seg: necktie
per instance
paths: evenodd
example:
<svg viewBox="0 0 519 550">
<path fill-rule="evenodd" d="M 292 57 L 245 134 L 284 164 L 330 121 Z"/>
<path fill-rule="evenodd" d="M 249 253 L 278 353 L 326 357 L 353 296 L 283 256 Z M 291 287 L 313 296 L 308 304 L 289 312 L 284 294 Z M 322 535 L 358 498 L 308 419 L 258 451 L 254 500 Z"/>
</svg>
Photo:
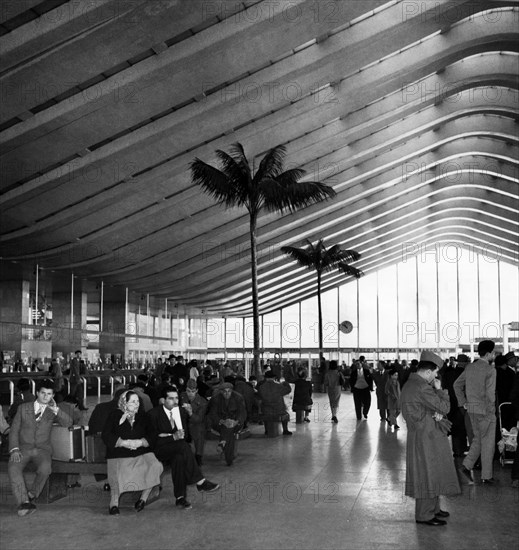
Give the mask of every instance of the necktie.
<svg viewBox="0 0 519 550">
<path fill-rule="evenodd" d="M 41 414 L 42 415 L 41 409 L 36 413 L 35 418 L 35 419 L 37 423 L 41 418 Z"/>
<path fill-rule="evenodd" d="M 173 429 L 175 430 L 175 422 L 173 416 L 173 411 L 170 411 L 170 422 Z"/>
</svg>

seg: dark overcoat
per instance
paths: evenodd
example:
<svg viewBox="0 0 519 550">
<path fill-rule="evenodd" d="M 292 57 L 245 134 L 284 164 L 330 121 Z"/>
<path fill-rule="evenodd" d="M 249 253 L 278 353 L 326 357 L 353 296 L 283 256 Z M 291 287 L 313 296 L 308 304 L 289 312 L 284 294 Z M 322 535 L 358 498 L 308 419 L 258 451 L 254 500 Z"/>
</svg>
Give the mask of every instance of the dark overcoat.
<svg viewBox="0 0 519 550">
<path fill-rule="evenodd" d="M 402 389 L 401 400 L 402 413 L 407 425 L 406 478 L 405 495 L 417 498 L 432 498 L 442 495 L 455 495 L 461 492 L 450 445 L 446 434 L 441 431 L 433 417 L 435 411 L 446 416 L 451 406 L 447 390 L 437 390 L 430 385 L 418 373 L 411 373 L 408 380 Z"/>
</svg>

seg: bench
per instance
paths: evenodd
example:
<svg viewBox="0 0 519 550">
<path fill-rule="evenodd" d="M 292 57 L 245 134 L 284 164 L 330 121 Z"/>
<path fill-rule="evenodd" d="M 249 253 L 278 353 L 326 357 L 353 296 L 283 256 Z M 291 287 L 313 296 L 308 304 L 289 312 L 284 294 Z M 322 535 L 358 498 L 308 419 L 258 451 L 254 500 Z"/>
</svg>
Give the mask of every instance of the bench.
<svg viewBox="0 0 519 550">
<path fill-rule="evenodd" d="M 102 463 L 72 462 L 68 462 L 52 460 L 52 471 L 41 493 L 36 502 L 39 503 L 51 503 L 65 497 L 69 488 L 69 480 L 71 475 L 92 474 L 104 474 L 106 477 L 107 467 L 106 462 Z M 2 456 L 0 462 L 0 472 L 7 472 L 8 456 Z M 36 468 L 35 464 L 31 462 L 26 467 L 25 472 L 35 472 Z"/>
</svg>

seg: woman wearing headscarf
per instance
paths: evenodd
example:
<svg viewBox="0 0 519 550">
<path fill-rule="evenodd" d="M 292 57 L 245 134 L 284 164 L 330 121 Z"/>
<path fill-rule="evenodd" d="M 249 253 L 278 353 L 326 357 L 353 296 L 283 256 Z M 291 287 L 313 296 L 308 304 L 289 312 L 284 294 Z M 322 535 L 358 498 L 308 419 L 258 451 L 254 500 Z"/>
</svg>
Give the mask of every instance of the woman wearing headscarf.
<svg viewBox="0 0 519 550">
<path fill-rule="evenodd" d="M 163 470 L 163 466 L 156 458 L 149 445 L 146 435 L 146 418 L 143 412 L 139 410 L 139 397 L 134 391 L 126 391 L 121 394 L 118 403 L 118 407 L 111 412 L 107 420 L 102 433 L 102 437 L 107 449 L 107 473 L 111 491 L 109 515 L 119 515 L 118 503 L 120 494 L 127 491 L 142 491 L 140 498 L 134 505 L 138 513 L 144 509 L 148 497 L 153 487 L 160 484 L 160 476 Z"/>
</svg>

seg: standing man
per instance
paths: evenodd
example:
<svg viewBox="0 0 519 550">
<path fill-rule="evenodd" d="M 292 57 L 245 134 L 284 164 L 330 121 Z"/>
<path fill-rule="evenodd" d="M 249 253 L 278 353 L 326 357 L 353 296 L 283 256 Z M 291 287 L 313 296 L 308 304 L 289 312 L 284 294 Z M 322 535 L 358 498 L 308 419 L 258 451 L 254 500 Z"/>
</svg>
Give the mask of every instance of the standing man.
<svg viewBox="0 0 519 550">
<path fill-rule="evenodd" d="M 218 489 L 219 485 L 211 482 L 204 478 L 194 457 L 190 446 L 186 441 L 188 426 L 187 415 L 183 408 L 179 408 L 179 395 L 176 387 L 170 386 L 163 390 L 163 403 L 151 410 L 148 414 L 148 420 L 149 442 L 155 454 L 160 461 L 171 465 L 171 470 L 176 506 L 186 510 L 192 507 L 190 503 L 186 498 L 188 484 L 196 483 L 198 491 L 211 493 Z"/>
<path fill-rule="evenodd" d="M 471 422 L 473 437 L 468 454 L 463 461 L 460 472 L 470 486 L 474 484 L 473 471 L 474 465 L 480 456 L 482 468 L 481 473 L 481 480 L 483 484 L 491 484 L 495 483 L 493 476 L 493 464 L 496 424 L 496 407 L 495 403 L 496 389 L 496 371 L 491 365 L 495 356 L 495 343 L 490 340 L 483 340 L 478 345 L 478 353 L 480 358 L 467 366 L 463 372 L 454 383 L 454 389 L 458 403 L 464 414 L 468 414 Z"/>
<path fill-rule="evenodd" d="M 448 512 L 440 509 L 439 495 L 455 495 L 461 492 L 447 435 L 449 423 L 444 421 L 450 407 L 448 392 L 441 389 L 441 384 L 436 375 L 443 364 L 442 358 L 431 352 L 423 351 L 415 373 L 411 373 L 408 380 L 402 389 L 401 398 L 402 413 L 407 423 L 406 477 L 405 494 L 415 498 L 415 519 L 417 523 L 433 526 L 447 525 L 444 518 L 449 516 Z"/>
<path fill-rule="evenodd" d="M 264 380 L 262 384 L 258 386 L 258 393 L 261 401 L 262 413 L 265 422 L 271 419 L 280 420 L 282 425 L 283 435 L 292 435 L 292 432 L 288 430 L 288 422 L 290 417 L 286 407 L 284 396 L 290 394 L 291 390 L 290 384 L 286 381 L 278 382 L 275 377 L 275 374 L 271 371 L 267 371 L 264 376 Z"/>
<path fill-rule="evenodd" d="M 188 367 L 184 364 L 184 357 L 179 354 L 176 358 L 176 363 L 169 366 L 166 370 L 172 377 L 172 381 L 175 386 L 179 389 L 179 393 L 185 391 L 186 385 L 189 378 L 189 371 Z"/>
<path fill-rule="evenodd" d="M 61 425 L 67 427 L 72 424 L 72 419 L 65 413 L 59 409 L 54 400 L 54 382 L 50 380 L 43 380 L 40 385 L 35 402 L 22 403 L 18 408 L 12 424 L 9 436 L 9 454 L 8 473 L 14 495 L 18 505 L 18 515 L 23 516 L 33 513 L 37 507 L 31 502 L 39 496 L 51 472 L 52 461 L 51 457 L 52 449 L 50 438 L 52 426 L 56 420 Z M 32 490 L 28 490 L 26 486 L 23 472 L 28 462 L 35 462 L 37 470 Z"/>
<path fill-rule="evenodd" d="M 390 424 L 389 417 L 388 397 L 386 393 L 386 385 L 389 378 L 388 370 L 386 368 L 386 363 L 383 361 L 378 361 L 377 368 L 372 374 L 372 376 L 375 382 L 376 386 L 377 408 L 378 408 L 381 421 L 386 421 Z"/>
<path fill-rule="evenodd" d="M 373 391 L 373 378 L 370 370 L 365 360 L 364 356 L 360 356 L 358 361 L 354 362 L 350 378 L 350 384 L 353 395 L 357 420 L 361 420 L 362 416 L 367 420 L 371 402 L 371 391 Z"/>
<path fill-rule="evenodd" d="M 84 404 L 82 388 L 81 373 L 81 360 L 82 350 L 75 350 L 75 357 L 71 360 L 70 364 L 69 381 L 69 394 L 77 398 L 79 410 L 89 410 Z"/>
<path fill-rule="evenodd" d="M 195 458 L 198 465 L 201 466 L 202 462 L 205 443 L 206 431 L 206 414 L 208 405 L 208 401 L 198 394 L 197 383 L 194 379 L 188 380 L 185 393 L 181 394 L 181 405 L 186 412 L 188 417 L 189 433 L 193 442 L 195 450 Z"/>
</svg>

